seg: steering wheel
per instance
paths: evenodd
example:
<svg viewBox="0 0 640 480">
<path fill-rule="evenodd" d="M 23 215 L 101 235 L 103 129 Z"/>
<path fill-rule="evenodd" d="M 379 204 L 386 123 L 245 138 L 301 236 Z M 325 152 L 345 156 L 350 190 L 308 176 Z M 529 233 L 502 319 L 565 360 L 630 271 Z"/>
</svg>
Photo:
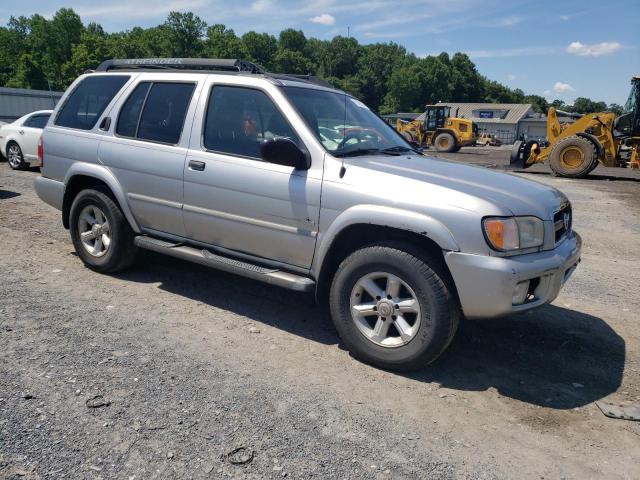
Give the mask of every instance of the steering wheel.
<svg viewBox="0 0 640 480">
<path fill-rule="evenodd" d="M 336 149 L 336 150 L 340 150 L 345 146 L 346 142 L 352 139 L 356 139 L 360 144 L 362 140 L 361 135 L 362 132 L 354 132 L 352 133 L 348 133 L 339 143 Z"/>
</svg>

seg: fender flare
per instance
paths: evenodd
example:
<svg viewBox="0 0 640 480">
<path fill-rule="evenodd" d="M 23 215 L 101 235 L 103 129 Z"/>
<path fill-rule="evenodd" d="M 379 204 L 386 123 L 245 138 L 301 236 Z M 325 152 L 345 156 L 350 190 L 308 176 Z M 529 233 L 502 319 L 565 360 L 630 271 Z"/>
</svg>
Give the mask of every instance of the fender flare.
<svg viewBox="0 0 640 480">
<path fill-rule="evenodd" d="M 433 241 L 444 250 L 451 251 L 459 251 L 460 249 L 451 232 L 439 221 L 428 215 L 396 208 L 376 205 L 359 205 L 350 208 L 341 213 L 328 227 L 325 232 L 318 236 L 316 252 L 311 269 L 314 278 L 318 278 L 325 263 L 326 257 L 337 237 L 348 227 L 360 224 L 376 225 L 383 227 L 389 227 L 419 234 Z"/>
<path fill-rule="evenodd" d="M 579 132 L 574 135 L 587 139 L 596 147 L 597 157 L 599 161 L 604 157 L 604 148 L 597 138 L 595 136 L 585 132 Z"/>
<path fill-rule="evenodd" d="M 124 215 L 134 232 L 141 233 L 141 230 L 134 217 L 129 207 L 126 196 L 120 184 L 116 178 L 107 167 L 101 165 L 79 162 L 75 162 L 69 169 L 64 179 L 65 191 L 66 196 L 66 189 L 73 177 L 79 176 L 92 177 L 105 183 L 109 188 L 115 197 Z"/>
</svg>

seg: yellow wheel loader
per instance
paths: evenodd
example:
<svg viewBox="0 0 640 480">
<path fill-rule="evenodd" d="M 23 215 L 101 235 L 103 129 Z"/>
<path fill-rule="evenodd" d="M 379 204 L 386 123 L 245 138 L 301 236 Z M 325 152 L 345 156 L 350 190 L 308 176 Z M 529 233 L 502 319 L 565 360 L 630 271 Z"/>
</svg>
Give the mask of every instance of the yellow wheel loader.
<svg viewBox="0 0 640 480">
<path fill-rule="evenodd" d="M 443 105 L 428 105 L 425 112 L 412 121 L 408 121 L 400 119 L 396 119 L 396 129 L 407 141 L 420 147 L 427 148 L 433 146 L 440 152 L 456 152 L 463 146 L 474 144 L 477 134 L 477 126 L 470 120 L 450 116 L 450 107 Z"/>
<path fill-rule="evenodd" d="M 632 89 L 622 114 L 617 117 L 612 112 L 595 113 L 579 116 L 574 123 L 560 123 L 558 114 L 571 115 L 551 107 L 548 112 L 547 121 L 547 142 L 530 141 L 526 142 L 519 141 L 514 144 L 511 156 L 511 164 L 516 168 L 526 168 L 536 163 L 542 163 L 549 159 L 549 167 L 556 175 L 571 178 L 580 178 L 585 176 L 597 167 L 599 163 L 609 167 L 623 167 L 640 168 L 640 76 L 631 79 Z"/>
</svg>

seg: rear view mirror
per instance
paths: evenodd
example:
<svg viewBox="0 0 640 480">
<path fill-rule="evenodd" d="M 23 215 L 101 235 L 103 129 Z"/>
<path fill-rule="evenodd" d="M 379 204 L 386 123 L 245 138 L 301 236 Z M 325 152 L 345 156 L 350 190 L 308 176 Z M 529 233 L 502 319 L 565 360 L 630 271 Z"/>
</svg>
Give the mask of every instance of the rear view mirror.
<svg viewBox="0 0 640 480">
<path fill-rule="evenodd" d="M 287 138 L 276 138 L 263 142 L 260 147 L 262 159 L 267 162 L 281 165 L 290 166 L 298 170 L 308 170 L 311 165 L 311 161 L 309 155 L 305 152 L 294 142 Z"/>
</svg>

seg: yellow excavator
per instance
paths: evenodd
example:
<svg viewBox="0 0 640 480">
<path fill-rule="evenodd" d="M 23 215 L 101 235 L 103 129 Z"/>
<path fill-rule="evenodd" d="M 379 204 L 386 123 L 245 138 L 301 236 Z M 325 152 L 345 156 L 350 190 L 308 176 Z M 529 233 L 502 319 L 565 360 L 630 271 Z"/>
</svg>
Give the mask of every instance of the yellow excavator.
<svg viewBox="0 0 640 480">
<path fill-rule="evenodd" d="M 632 88 L 622 114 L 618 117 L 612 112 L 595 113 L 578 116 L 574 123 L 560 123 L 559 115 L 573 115 L 550 108 L 547 117 L 547 142 L 542 142 L 533 140 L 525 142 L 519 141 L 514 144 L 511 156 L 511 165 L 516 168 L 526 168 L 536 163 L 542 163 L 548 160 L 551 170 L 558 176 L 573 178 L 580 178 L 586 176 L 600 164 L 610 167 L 621 167 L 640 168 L 640 76 L 631 79 Z"/>
<path fill-rule="evenodd" d="M 433 146 L 440 152 L 456 152 L 463 146 L 474 144 L 477 137 L 477 126 L 470 120 L 450 116 L 450 107 L 445 105 L 427 105 L 425 112 L 412 121 L 405 120 L 398 118 L 396 122 L 396 130 L 409 142 L 419 147 L 426 148 Z"/>
</svg>

